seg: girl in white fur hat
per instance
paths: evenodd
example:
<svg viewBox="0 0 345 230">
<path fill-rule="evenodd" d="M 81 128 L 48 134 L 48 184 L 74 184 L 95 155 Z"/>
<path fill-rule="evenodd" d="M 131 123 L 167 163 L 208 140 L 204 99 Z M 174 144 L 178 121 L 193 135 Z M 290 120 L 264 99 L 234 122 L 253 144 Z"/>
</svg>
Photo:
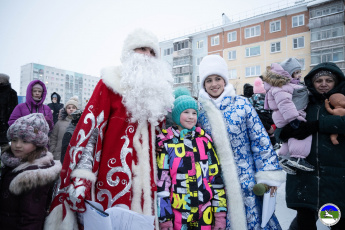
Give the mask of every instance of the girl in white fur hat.
<svg viewBox="0 0 345 230">
<path fill-rule="evenodd" d="M 199 67 L 201 89 L 199 93 L 200 108 L 198 121 L 200 125 L 207 133 L 211 135 L 215 145 L 222 169 L 228 205 L 227 229 L 237 230 L 252 229 L 280 230 L 281 228 L 274 213 L 267 224 L 262 224 L 262 198 L 253 194 L 253 186 L 257 183 L 264 183 L 272 187 L 271 194 L 276 191 L 277 187 L 285 181 L 285 175 L 279 165 L 278 158 L 270 142 L 269 137 L 258 116 L 255 110 L 246 97 L 236 95 L 233 87 L 228 81 L 228 68 L 224 59 L 218 55 L 211 55 L 204 57 Z"/>
<path fill-rule="evenodd" d="M 71 98 L 70 98 L 68 102 L 66 103 L 64 108 L 60 110 L 60 114 L 58 122 L 56 123 L 52 132 L 50 136 L 50 140 L 49 147 L 54 156 L 54 160 L 60 160 L 61 156 L 61 150 L 62 140 L 67 128 L 70 123 L 72 119 L 71 114 L 78 109 L 78 98 L 79 97 L 75 96 Z"/>
</svg>

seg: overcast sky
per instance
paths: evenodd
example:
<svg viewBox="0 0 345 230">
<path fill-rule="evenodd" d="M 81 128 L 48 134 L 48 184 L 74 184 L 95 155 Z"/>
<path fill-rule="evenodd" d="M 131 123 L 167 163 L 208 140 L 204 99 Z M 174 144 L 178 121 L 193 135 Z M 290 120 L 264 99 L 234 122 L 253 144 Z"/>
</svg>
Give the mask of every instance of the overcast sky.
<svg viewBox="0 0 345 230">
<path fill-rule="evenodd" d="M 253 12 L 255 10 L 268 8 L 273 3 L 277 4 L 276 0 L 162 0 L 32 0 L 0 0 L 0 72 L 10 75 L 13 88 L 19 93 L 20 71 L 21 66 L 32 62 L 99 77 L 100 70 L 105 66 L 118 65 L 123 41 L 125 37 L 129 32 L 138 27 L 143 27 L 150 30 L 160 38 L 173 34 L 179 34 L 201 26 L 217 20 L 221 20 L 222 12 L 229 16 Z M 292 0 L 285 0 L 278 3 L 284 4 Z"/>
</svg>

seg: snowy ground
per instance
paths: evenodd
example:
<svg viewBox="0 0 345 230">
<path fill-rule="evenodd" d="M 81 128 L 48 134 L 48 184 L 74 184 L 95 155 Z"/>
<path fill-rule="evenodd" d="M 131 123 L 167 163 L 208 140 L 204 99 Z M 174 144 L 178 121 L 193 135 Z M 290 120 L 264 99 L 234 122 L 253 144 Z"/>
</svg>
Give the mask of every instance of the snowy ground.
<svg viewBox="0 0 345 230">
<path fill-rule="evenodd" d="M 291 222 L 294 218 L 296 215 L 296 211 L 291 209 L 287 208 L 285 198 L 285 183 L 283 183 L 278 189 L 277 194 L 276 205 L 276 209 L 275 213 L 278 219 L 283 230 L 288 230 L 289 227 Z M 328 228 L 319 221 L 317 223 L 318 230 L 328 230 Z"/>
</svg>

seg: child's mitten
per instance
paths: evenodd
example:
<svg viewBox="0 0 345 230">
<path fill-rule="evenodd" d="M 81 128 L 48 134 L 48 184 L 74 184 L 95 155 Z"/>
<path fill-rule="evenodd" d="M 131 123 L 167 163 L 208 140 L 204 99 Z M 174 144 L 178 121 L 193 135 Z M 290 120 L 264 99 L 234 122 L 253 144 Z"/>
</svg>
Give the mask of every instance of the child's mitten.
<svg viewBox="0 0 345 230">
<path fill-rule="evenodd" d="M 224 230 L 226 227 L 226 212 L 216 212 L 218 213 L 214 213 L 215 219 L 215 223 L 213 227 L 212 226 L 212 230 Z"/>
<path fill-rule="evenodd" d="M 158 224 L 160 225 L 160 229 L 163 230 L 173 230 L 173 225 L 171 220 L 169 221 Z"/>
</svg>

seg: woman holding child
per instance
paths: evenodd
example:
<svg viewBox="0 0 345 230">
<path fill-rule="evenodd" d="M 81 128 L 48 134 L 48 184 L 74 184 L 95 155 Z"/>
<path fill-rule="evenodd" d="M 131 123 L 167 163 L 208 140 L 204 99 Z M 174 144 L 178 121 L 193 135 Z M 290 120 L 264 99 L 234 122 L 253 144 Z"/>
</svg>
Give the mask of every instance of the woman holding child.
<svg viewBox="0 0 345 230">
<path fill-rule="evenodd" d="M 262 198 L 257 196 L 253 192 L 253 186 L 258 183 L 262 183 L 272 186 L 274 192 L 285 180 L 285 175 L 280 168 L 277 156 L 270 142 L 269 137 L 258 116 L 255 110 L 250 103 L 247 98 L 236 95 L 233 87 L 228 81 L 228 68 L 226 63 L 223 58 L 218 55 L 210 55 L 205 57 L 200 64 L 199 70 L 201 87 L 199 94 L 200 109 L 198 122 L 205 131 L 212 136 L 223 173 L 223 177 L 228 204 L 227 229 L 237 230 L 250 229 L 260 229 L 262 213 Z M 274 214 L 263 229 L 281 229 L 278 221 Z"/>
</svg>

